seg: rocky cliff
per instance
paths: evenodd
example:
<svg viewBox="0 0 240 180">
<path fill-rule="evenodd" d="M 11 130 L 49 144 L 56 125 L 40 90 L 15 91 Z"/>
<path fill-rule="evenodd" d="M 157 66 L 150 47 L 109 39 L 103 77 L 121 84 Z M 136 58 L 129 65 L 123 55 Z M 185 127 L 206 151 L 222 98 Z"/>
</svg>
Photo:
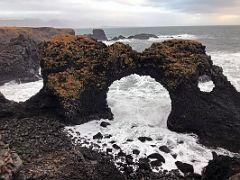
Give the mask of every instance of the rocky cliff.
<svg viewBox="0 0 240 180">
<path fill-rule="evenodd" d="M 0 29 L 0 84 L 10 81 L 15 80 L 23 82 L 29 81 L 33 81 L 38 80 L 40 76 L 39 73 L 40 63 L 38 49 L 38 43 L 49 39 L 53 36 L 57 34 L 70 34 L 74 35 L 74 30 L 68 29 L 41 28 L 12 28 L 4 27 Z"/>
<path fill-rule="evenodd" d="M 42 73 L 44 80 L 44 87 L 40 93 L 34 97 L 29 102 L 33 101 L 37 102 L 38 96 L 40 100 L 45 97 L 52 98 L 52 102 L 58 102 L 53 105 L 58 115 L 64 118 L 65 123 L 70 124 L 80 124 L 93 119 L 98 119 L 105 118 L 112 119 L 113 115 L 107 104 L 106 95 L 108 91 L 108 87 L 116 80 L 134 73 L 141 75 L 149 75 L 164 86 L 169 91 L 172 102 L 172 110 L 168 120 L 168 125 L 169 129 L 179 132 L 185 132 L 198 134 L 202 143 L 211 146 L 223 147 L 236 152 L 240 150 L 240 142 L 238 139 L 240 135 L 240 95 L 223 74 L 220 67 L 214 66 L 210 56 L 206 54 L 204 46 L 199 42 L 187 40 L 172 40 L 154 44 L 142 53 L 138 53 L 132 50 L 130 46 L 119 43 L 116 43 L 108 47 L 102 43 L 85 36 L 56 36 L 50 41 L 42 43 L 41 48 L 41 61 Z M 206 75 L 214 82 L 215 86 L 212 92 L 208 93 L 199 91 L 198 84 L 199 77 Z"/>
</svg>

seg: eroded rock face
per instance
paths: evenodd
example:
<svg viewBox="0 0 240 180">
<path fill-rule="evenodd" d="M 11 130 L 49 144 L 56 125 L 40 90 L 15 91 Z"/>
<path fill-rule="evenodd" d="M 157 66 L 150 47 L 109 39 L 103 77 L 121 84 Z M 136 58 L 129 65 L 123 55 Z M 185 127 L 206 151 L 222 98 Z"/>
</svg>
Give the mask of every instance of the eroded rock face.
<svg viewBox="0 0 240 180">
<path fill-rule="evenodd" d="M 39 58 L 37 43 L 33 40 L 28 37 L 23 35 L 19 35 L 17 38 L 11 39 L 10 43 L 4 44 L 0 44 L 0 84 L 13 80 L 28 81 L 34 81 L 40 79 L 39 70 L 40 65 Z"/>
<path fill-rule="evenodd" d="M 35 81 L 39 79 L 40 77 L 39 73 L 40 63 L 38 49 L 38 43 L 49 39 L 53 36 L 57 34 L 69 34 L 73 35 L 75 34 L 74 30 L 68 29 L 42 28 L 32 28 L 2 27 L 0 30 L 0 85 L 12 80 L 24 82 Z"/>
<path fill-rule="evenodd" d="M 120 43 L 116 43 L 108 47 L 102 43 L 85 36 L 57 36 L 51 40 L 41 45 L 41 59 L 42 73 L 44 80 L 44 87 L 41 92 L 41 97 L 48 96 L 57 101 L 55 107 L 61 109 L 56 112 L 64 118 L 66 123 L 75 124 L 81 124 L 93 119 L 98 119 L 105 118 L 112 119 L 113 115 L 107 104 L 106 95 L 108 91 L 108 87 L 116 80 L 134 73 L 141 75 L 149 75 L 164 86 L 169 92 L 172 102 L 172 110 L 168 120 L 168 125 L 169 129 L 179 132 L 192 132 L 198 134 L 202 142 L 207 145 L 224 147 L 237 152 L 240 148 L 240 143 L 239 139 L 240 135 L 240 108 L 239 106 L 240 98 L 239 94 L 223 74 L 221 68 L 213 65 L 210 56 L 206 55 L 205 48 L 201 43 L 189 40 L 172 40 L 159 43 L 155 43 L 150 47 L 140 54 L 132 50 L 130 46 Z M 215 85 L 213 91 L 209 93 L 201 92 L 198 86 L 199 77 L 204 75 L 210 76 Z M 37 94 L 33 99 L 39 99 Z"/>
</svg>

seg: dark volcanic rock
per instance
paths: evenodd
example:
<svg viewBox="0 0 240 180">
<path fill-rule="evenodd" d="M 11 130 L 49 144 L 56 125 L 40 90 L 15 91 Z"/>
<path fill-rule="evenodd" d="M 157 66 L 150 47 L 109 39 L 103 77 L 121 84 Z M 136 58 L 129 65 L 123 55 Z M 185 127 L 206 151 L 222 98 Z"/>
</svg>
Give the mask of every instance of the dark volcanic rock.
<svg viewBox="0 0 240 180">
<path fill-rule="evenodd" d="M 104 121 L 102 122 L 101 122 L 100 126 L 104 127 L 104 128 L 112 124 L 109 123 Z"/>
<path fill-rule="evenodd" d="M 18 172 L 14 174 L 14 179 L 22 180 L 29 179 L 56 179 L 60 180 L 71 179 L 88 180 L 92 179 L 101 180 L 110 180 L 115 179 L 120 180 L 125 179 L 112 163 L 110 162 L 108 157 L 92 151 L 88 149 L 72 145 L 70 138 L 63 132 L 65 126 L 58 121 L 55 117 L 47 116 L 36 116 L 31 118 L 0 118 L 0 130 L 3 140 L 7 142 L 12 150 L 18 153 L 23 162 L 23 165 Z M 0 155 L 0 161 L 2 160 Z"/>
<path fill-rule="evenodd" d="M 158 148 L 160 149 L 159 150 L 166 153 L 170 153 L 172 151 L 166 146 L 162 146 Z"/>
<path fill-rule="evenodd" d="M 97 134 L 93 136 L 93 139 L 102 139 L 103 137 L 103 136 L 99 131 Z"/>
<path fill-rule="evenodd" d="M 240 173 L 240 159 L 223 156 L 219 155 L 221 156 L 214 155 L 212 160 L 209 162 L 208 166 L 204 168 L 202 176 L 202 180 L 227 180 L 227 179 Z"/>
<path fill-rule="evenodd" d="M 115 37 L 110 40 L 114 41 L 121 40 L 123 39 L 125 39 L 127 38 L 121 35 L 117 36 L 119 37 Z"/>
<path fill-rule="evenodd" d="M 140 154 L 140 151 L 136 149 L 134 149 L 133 152 L 133 154 L 138 155 Z"/>
<path fill-rule="evenodd" d="M 151 163 L 151 166 L 161 166 L 162 164 L 163 163 L 159 160 L 153 160 L 155 161 L 151 161 L 150 165 Z"/>
<path fill-rule="evenodd" d="M 149 34 L 141 33 L 143 34 L 138 34 L 131 36 L 128 37 L 128 39 L 135 39 L 146 40 L 152 38 L 157 38 L 159 37 L 153 34 Z"/>
<path fill-rule="evenodd" d="M 190 173 L 194 173 L 194 169 L 192 165 L 185 163 L 183 163 L 179 161 L 175 162 L 175 163 L 179 170 L 183 172 L 185 174 Z"/>
<path fill-rule="evenodd" d="M 112 146 L 113 148 L 118 150 L 121 149 L 117 144 L 113 144 Z"/>
<path fill-rule="evenodd" d="M 16 39 L 11 39 L 10 43 L 4 44 L 0 44 L 0 84 L 13 80 L 17 80 L 25 82 L 26 81 L 34 81 L 39 79 L 40 78 L 39 71 L 40 64 L 38 50 L 37 43 L 28 37 L 26 37 L 23 35 L 19 35 Z"/>
<path fill-rule="evenodd" d="M 160 161 L 161 162 L 165 163 L 165 160 L 163 156 L 157 153 L 152 153 L 154 154 L 150 154 L 150 155 L 146 157 L 149 159 L 156 159 Z"/>
<path fill-rule="evenodd" d="M 152 138 L 148 137 L 140 137 L 138 138 L 141 142 L 152 141 Z"/>
<path fill-rule="evenodd" d="M 214 66 L 210 56 L 206 54 L 205 47 L 199 42 L 188 40 L 175 40 L 165 41 L 161 43 L 154 43 L 151 47 L 140 53 L 132 50 L 130 46 L 118 43 L 109 46 L 88 37 L 82 36 L 58 36 L 51 40 L 41 45 L 41 57 L 42 73 L 44 80 L 44 86 L 39 99 L 37 94 L 34 98 L 41 100 L 44 95 L 56 100 L 58 102 L 51 106 L 55 106 L 57 114 L 65 119 L 66 124 L 80 124 L 95 119 L 112 119 L 113 115 L 107 104 L 106 98 L 109 86 L 116 80 L 135 73 L 141 75 L 149 75 L 164 86 L 168 91 L 170 95 L 172 103 L 171 113 L 168 118 L 168 128 L 173 131 L 182 132 L 195 133 L 200 136 L 200 141 L 206 145 L 223 147 L 233 151 L 238 152 L 240 148 L 240 143 L 239 139 L 240 135 L 240 95 L 223 74 L 220 67 Z M 198 86 L 199 77 L 204 75 L 208 75 L 216 86 L 211 93 L 201 92 Z"/>
<path fill-rule="evenodd" d="M 93 38 L 100 41 L 107 41 L 108 39 L 103 29 L 93 29 L 93 34 L 91 35 L 92 37 Z"/>
<path fill-rule="evenodd" d="M 0 85 L 6 82 L 14 80 L 22 82 L 26 82 L 39 80 L 40 76 L 39 71 L 40 66 L 40 62 L 38 50 L 38 43 L 43 41 L 48 40 L 53 36 L 59 34 L 70 34 L 74 35 L 75 34 L 74 30 L 68 29 L 41 28 L 34 28 L 0 27 Z"/>
</svg>

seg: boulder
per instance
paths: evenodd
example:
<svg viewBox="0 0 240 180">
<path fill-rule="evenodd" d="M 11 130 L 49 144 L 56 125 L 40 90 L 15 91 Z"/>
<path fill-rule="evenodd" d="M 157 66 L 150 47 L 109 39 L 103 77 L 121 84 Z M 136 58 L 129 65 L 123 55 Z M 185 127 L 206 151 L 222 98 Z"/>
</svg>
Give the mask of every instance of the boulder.
<svg viewBox="0 0 240 180">
<path fill-rule="evenodd" d="M 169 93 L 172 103 L 171 113 L 168 118 L 167 124 L 169 129 L 177 132 L 186 133 L 196 133 L 200 138 L 200 142 L 206 145 L 226 148 L 233 151 L 238 152 L 240 148 L 240 143 L 239 139 L 240 135 L 240 95 L 223 74 L 222 68 L 214 65 L 210 56 L 206 55 L 205 47 L 201 43 L 191 40 L 170 40 L 159 43 L 155 43 L 149 48 L 140 53 L 133 50 L 130 46 L 119 42 L 109 46 L 85 36 L 56 36 L 50 41 L 42 43 L 40 47 L 42 74 L 44 81 L 44 86 L 40 93 L 33 97 L 37 106 L 37 101 L 41 102 L 46 96 L 50 99 L 46 105 L 51 106 L 60 117 L 62 117 L 66 124 L 82 124 L 90 120 L 103 119 L 112 119 L 113 115 L 107 103 L 106 99 L 109 86 L 115 81 L 132 74 L 146 75 L 150 76 L 163 85 Z M 199 78 L 204 75 L 209 76 L 215 85 L 214 89 L 210 93 L 201 92 L 198 86 Z"/>
<path fill-rule="evenodd" d="M 176 162 L 175 163 L 179 170 L 185 174 L 192 173 L 190 174 L 194 173 L 194 169 L 192 165 L 178 161 Z"/>
<path fill-rule="evenodd" d="M 146 40 L 152 38 L 157 38 L 159 37 L 153 34 L 149 34 L 143 33 L 142 34 L 138 34 L 131 36 L 128 37 L 128 39 L 133 39 Z"/>
<path fill-rule="evenodd" d="M 154 154 L 150 154 L 150 155 L 146 157 L 149 159 L 156 159 L 163 163 L 165 163 L 165 160 L 163 156 L 158 153 L 152 153 Z"/>
</svg>

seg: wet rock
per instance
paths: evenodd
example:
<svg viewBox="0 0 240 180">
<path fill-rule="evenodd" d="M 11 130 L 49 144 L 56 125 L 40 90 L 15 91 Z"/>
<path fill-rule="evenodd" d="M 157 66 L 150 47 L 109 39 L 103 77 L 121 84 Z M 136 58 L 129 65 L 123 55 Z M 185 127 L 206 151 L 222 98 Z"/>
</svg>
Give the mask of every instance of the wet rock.
<svg viewBox="0 0 240 180">
<path fill-rule="evenodd" d="M 138 138 L 141 142 L 152 141 L 152 138 L 148 137 L 140 137 Z"/>
<path fill-rule="evenodd" d="M 155 160 L 150 162 L 151 166 L 157 167 L 155 166 L 161 166 L 162 164 L 163 163 L 159 160 Z"/>
<path fill-rule="evenodd" d="M 126 156 L 126 152 L 125 154 L 124 152 L 120 150 L 120 152 L 118 154 L 119 158 L 120 157 Z"/>
<path fill-rule="evenodd" d="M 112 41 L 123 40 L 121 39 L 125 39 L 127 38 L 121 35 L 120 35 L 117 37 L 112 38 Z"/>
<path fill-rule="evenodd" d="M 161 162 L 165 163 L 165 160 L 163 156 L 157 153 L 152 153 L 154 154 L 150 154 L 150 155 L 146 157 L 149 159 L 156 159 L 160 161 Z"/>
<path fill-rule="evenodd" d="M 105 135 L 104 138 L 108 139 L 112 137 L 112 135 L 108 134 L 110 135 Z"/>
<path fill-rule="evenodd" d="M 113 144 L 112 147 L 117 150 L 121 149 L 117 144 Z"/>
<path fill-rule="evenodd" d="M 183 163 L 179 161 L 175 162 L 175 163 L 179 170 L 185 174 L 190 173 L 194 173 L 194 169 L 192 165 L 185 163 Z"/>
<path fill-rule="evenodd" d="M 129 165 L 133 164 L 133 157 L 131 155 L 127 155 L 126 158 L 126 163 Z"/>
<path fill-rule="evenodd" d="M 138 34 L 131 36 L 128 37 L 128 39 L 135 39 L 146 40 L 152 38 L 157 38 L 159 37 L 153 34 L 149 34 L 141 33 L 143 34 Z"/>
<path fill-rule="evenodd" d="M 111 153 L 112 151 L 112 149 L 111 148 L 107 148 L 106 151 L 107 153 Z"/>
<path fill-rule="evenodd" d="M 160 149 L 159 150 L 166 153 L 170 153 L 172 151 L 166 146 L 162 146 L 158 148 Z"/>
<path fill-rule="evenodd" d="M 146 158 L 140 158 L 138 162 L 139 169 L 142 170 L 151 170 L 150 163 L 149 165 L 149 160 Z"/>
<path fill-rule="evenodd" d="M 103 137 L 103 136 L 99 131 L 97 134 L 93 136 L 93 139 L 102 139 Z"/>
<path fill-rule="evenodd" d="M 240 159 L 239 159 L 235 157 L 231 158 L 233 157 L 221 156 L 221 155 L 219 156 L 215 154 L 213 157 L 213 160 L 210 161 L 208 165 L 204 168 L 202 175 L 202 179 L 205 180 L 210 180 L 208 179 L 215 180 L 224 180 L 228 179 L 233 176 L 234 176 L 239 173 L 240 173 Z"/>
<path fill-rule="evenodd" d="M 109 123 L 104 121 L 102 122 L 101 122 L 100 126 L 105 128 L 106 127 L 112 124 Z"/>
<path fill-rule="evenodd" d="M 177 154 L 171 154 L 174 159 L 178 158 L 177 157 Z"/>
<path fill-rule="evenodd" d="M 138 149 L 134 149 L 133 152 L 133 154 L 138 155 L 140 154 L 140 151 Z"/>
<path fill-rule="evenodd" d="M 127 142 L 133 142 L 133 140 L 131 139 L 127 139 Z"/>
</svg>

